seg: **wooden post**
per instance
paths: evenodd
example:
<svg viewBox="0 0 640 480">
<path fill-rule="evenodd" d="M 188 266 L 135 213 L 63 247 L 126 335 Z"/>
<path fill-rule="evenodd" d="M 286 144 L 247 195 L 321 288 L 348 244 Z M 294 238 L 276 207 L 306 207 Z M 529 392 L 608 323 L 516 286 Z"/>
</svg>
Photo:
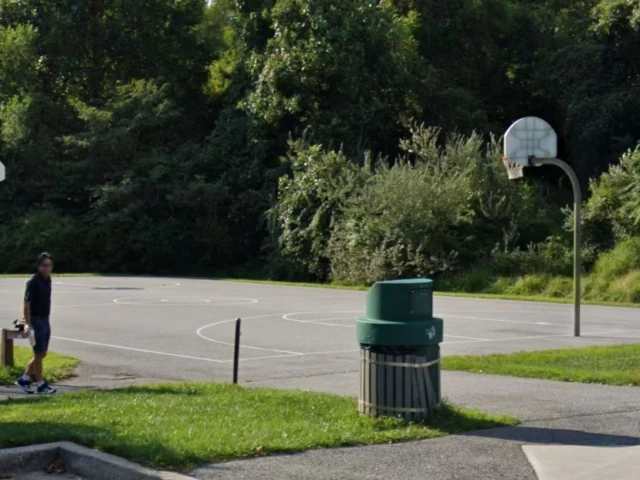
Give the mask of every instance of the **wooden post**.
<svg viewBox="0 0 640 480">
<path fill-rule="evenodd" d="M 0 366 L 14 367 L 13 342 L 13 336 L 8 335 L 10 333 L 8 329 L 2 329 L 1 333 L 0 342 L 1 346 L 0 347 Z"/>
</svg>

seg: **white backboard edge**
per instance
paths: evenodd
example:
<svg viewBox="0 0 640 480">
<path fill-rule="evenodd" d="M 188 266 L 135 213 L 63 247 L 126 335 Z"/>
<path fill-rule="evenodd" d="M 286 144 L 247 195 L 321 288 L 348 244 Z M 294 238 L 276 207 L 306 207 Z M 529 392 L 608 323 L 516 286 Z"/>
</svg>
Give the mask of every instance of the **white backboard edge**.
<svg viewBox="0 0 640 480">
<path fill-rule="evenodd" d="M 521 165 L 528 166 L 530 157 L 541 158 L 557 158 L 557 135 L 551 125 L 544 120 L 537 117 L 526 117 L 518 120 L 510 126 L 505 135 L 504 140 L 504 156 Z"/>
</svg>

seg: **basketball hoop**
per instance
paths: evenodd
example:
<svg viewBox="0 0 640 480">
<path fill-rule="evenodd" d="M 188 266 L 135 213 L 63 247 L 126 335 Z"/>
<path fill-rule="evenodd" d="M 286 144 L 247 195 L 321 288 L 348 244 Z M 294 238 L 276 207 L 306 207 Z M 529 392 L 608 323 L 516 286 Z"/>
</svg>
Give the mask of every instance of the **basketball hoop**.
<svg viewBox="0 0 640 480">
<path fill-rule="evenodd" d="M 505 167 L 507 171 L 509 180 L 513 180 L 521 178 L 524 176 L 523 171 L 524 165 L 515 162 L 509 158 L 503 156 L 502 160 Z"/>
<path fill-rule="evenodd" d="M 510 180 L 522 178 L 524 167 L 538 167 L 551 165 L 561 168 L 568 176 L 571 182 L 574 195 L 574 274 L 574 336 L 580 337 L 580 301 L 581 289 L 580 285 L 581 265 L 581 210 L 582 198 L 579 180 L 574 171 L 567 163 L 557 158 L 557 135 L 551 125 L 544 120 L 537 117 L 526 117 L 520 119 L 511 125 L 504 136 L 504 151 L 502 159 Z"/>
<path fill-rule="evenodd" d="M 505 134 L 503 161 L 507 170 L 509 180 L 523 178 L 523 167 L 531 166 L 531 159 L 538 159 L 557 158 L 557 135 L 551 126 L 545 121 L 537 117 L 524 117 L 512 124 Z"/>
</svg>

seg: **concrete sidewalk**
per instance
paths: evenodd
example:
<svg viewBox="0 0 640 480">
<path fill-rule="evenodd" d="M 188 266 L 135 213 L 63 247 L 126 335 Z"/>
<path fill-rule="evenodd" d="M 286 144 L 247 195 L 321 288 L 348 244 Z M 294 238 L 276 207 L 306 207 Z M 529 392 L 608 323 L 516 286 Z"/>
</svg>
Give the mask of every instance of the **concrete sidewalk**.
<svg viewBox="0 0 640 480">
<path fill-rule="evenodd" d="M 201 480 L 256 479 L 345 480 L 427 478 L 431 480 L 536 480 L 538 476 L 523 449 L 522 445 L 547 445 L 568 447 L 575 446 L 566 457 L 565 470 L 552 469 L 557 464 L 558 455 L 555 448 L 527 452 L 535 457 L 541 480 L 567 480 L 589 477 L 575 476 L 578 467 L 594 457 L 593 450 L 578 447 L 598 447 L 599 454 L 594 468 L 602 468 L 600 475 L 605 476 L 612 458 L 619 458 L 619 447 L 640 445 L 640 389 L 631 387 L 612 387 L 493 376 L 476 375 L 454 372 L 443 372 L 443 390 L 451 402 L 489 412 L 513 415 L 524 421 L 521 426 L 483 431 L 412 443 L 311 451 L 299 454 L 217 464 L 198 469 L 191 474 Z M 262 386 L 311 389 L 355 396 L 357 373 L 262 382 Z M 640 478 L 637 467 L 640 459 L 629 454 L 627 469 L 628 477 L 617 476 L 612 478 Z"/>
</svg>

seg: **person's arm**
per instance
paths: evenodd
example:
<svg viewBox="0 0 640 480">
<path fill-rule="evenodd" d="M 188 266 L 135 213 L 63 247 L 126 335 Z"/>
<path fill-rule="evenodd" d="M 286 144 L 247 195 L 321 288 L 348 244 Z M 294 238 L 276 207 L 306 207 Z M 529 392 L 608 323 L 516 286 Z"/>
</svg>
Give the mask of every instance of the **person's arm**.
<svg viewBox="0 0 640 480">
<path fill-rule="evenodd" d="M 25 300 L 24 303 L 23 309 L 23 313 L 26 324 L 29 328 L 31 327 L 30 318 L 30 302 Z"/>
<path fill-rule="evenodd" d="M 35 292 L 33 287 L 32 281 L 29 281 L 27 284 L 25 293 L 23 309 L 23 313 L 27 328 L 27 331 L 31 329 L 31 321 L 30 306 Z"/>
</svg>

